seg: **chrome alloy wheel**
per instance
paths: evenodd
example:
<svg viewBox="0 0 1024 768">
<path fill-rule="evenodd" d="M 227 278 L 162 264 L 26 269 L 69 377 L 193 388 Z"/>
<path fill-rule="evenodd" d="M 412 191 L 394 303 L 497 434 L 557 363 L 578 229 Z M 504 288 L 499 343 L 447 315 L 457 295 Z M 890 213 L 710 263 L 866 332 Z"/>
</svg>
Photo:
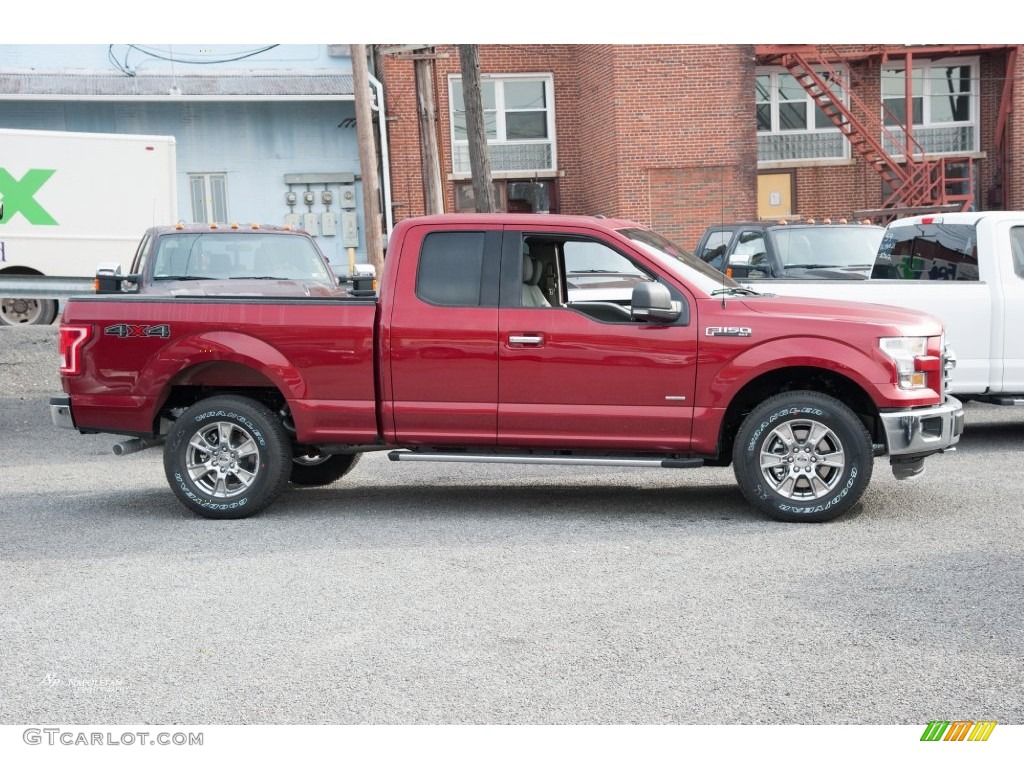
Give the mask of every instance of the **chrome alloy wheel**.
<svg viewBox="0 0 1024 768">
<path fill-rule="evenodd" d="M 812 419 L 795 419 L 779 425 L 763 441 L 760 456 L 761 475 L 769 486 L 778 494 L 792 500 L 815 500 L 825 496 L 834 490 L 842 477 L 846 464 L 846 459 L 842 443 L 833 430 Z"/>
<path fill-rule="evenodd" d="M 252 485 L 259 471 L 260 459 L 257 443 L 246 429 L 233 422 L 219 421 L 206 424 L 191 437 L 186 454 L 186 468 L 194 484 L 204 492 L 216 498 L 229 498 L 246 492 Z"/>
<path fill-rule="evenodd" d="M 331 454 L 319 454 L 315 456 L 311 456 L 303 454 L 298 454 L 293 456 L 293 462 L 303 466 L 317 466 L 325 463 L 331 459 Z"/>
</svg>

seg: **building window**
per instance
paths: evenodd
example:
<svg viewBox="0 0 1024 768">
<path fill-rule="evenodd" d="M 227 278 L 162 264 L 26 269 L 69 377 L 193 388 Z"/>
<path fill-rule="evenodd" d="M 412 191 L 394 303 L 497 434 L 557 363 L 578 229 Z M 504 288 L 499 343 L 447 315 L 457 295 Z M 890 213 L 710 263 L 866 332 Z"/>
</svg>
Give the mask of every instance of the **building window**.
<svg viewBox="0 0 1024 768">
<path fill-rule="evenodd" d="M 485 129 L 493 172 L 519 171 L 542 172 L 555 170 L 556 164 L 553 95 L 553 83 L 550 75 L 496 75 L 482 77 L 481 84 Z M 461 76 L 451 76 L 449 80 L 450 121 L 452 134 L 453 173 L 457 175 L 470 175 L 470 164 L 466 117 Z"/>
<path fill-rule="evenodd" d="M 518 213 L 558 213 L 557 185 L 554 180 L 521 180 L 509 179 L 493 181 L 495 207 L 500 211 Z M 456 182 L 455 187 L 456 212 L 475 212 L 474 192 L 471 182 Z"/>
<path fill-rule="evenodd" d="M 191 203 L 192 223 L 203 224 L 213 222 L 225 223 L 228 219 L 227 208 L 226 181 L 226 173 L 208 173 L 206 174 L 188 174 Z"/>
<path fill-rule="evenodd" d="M 781 68 L 758 68 L 755 78 L 755 99 L 758 140 L 758 158 L 761 163 L 793 160 L 844 159 L 849 158 L 849 144 L 839 130 L 792 74 Z M 840 80 L 833 80 L 827 72 L 817 73 L 830 84 L 829 96 L 846 104 L 847 98 L 843 72 L 839 72 Z"/>
<path fill-rule="evenodd" d="M 910 83 L 913 137 L 927 154 L 964 154 L 978 151 L 978 74 L 980 70 L 978 59 L 951 59 L 934 62 L 923 61 L 912 64 Z M 906 68 L 890 64 L 880 72 L 883 104 L 883 119 L 887 130 L 883 138 L 886 151 L 900 157 L 905 152 L 905 134 L 901 126 L 906 123 Z"/>
</svg>

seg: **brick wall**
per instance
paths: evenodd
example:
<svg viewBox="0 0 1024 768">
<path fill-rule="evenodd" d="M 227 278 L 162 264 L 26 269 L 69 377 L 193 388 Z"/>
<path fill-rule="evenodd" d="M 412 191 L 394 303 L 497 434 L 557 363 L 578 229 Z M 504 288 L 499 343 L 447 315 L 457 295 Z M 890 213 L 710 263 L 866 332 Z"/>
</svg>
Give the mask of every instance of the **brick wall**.
<svg viewBox="0 0 1024 768">
<path fill-rule="evenodd" d="M 1021 166 L 1024 161 L 1024 46 L 1018 46 L 1014 76 L 1015 82 L 1012 100 L 1012 112 L 1009 117 L 1009 123 L 1007 155 L 1009 185 L 1003 207 L 1009 210 L 1024 210 L 1024 170 Z"/>
<path fill-rule="evenodd" d="M 757 157 L 753 100 L 754 46 L 724 45 L 486 45 L 479 47 L 483 73 L 552 73 L 554 85 L 560 212 L 624 217 L 650 225 L 689 248 L 709 223 L 757 216 Z M 386 56 L 379 59 L 378 74 L 385 84 L 392 163 L 392 185 L 396 219 L 424 212 L 413 63 Z M 855 154 L 849 163 L 796 165 L 796 212 L 809 217 L 849 216 L 857 209 L 878 207 L 883 200 L 880 176 Z M 1005 72 L 1005 53 L 981 54 L 981 148 L 991 156 L 977 160 L 978 206 L 983 208 L 996 171 L 991 153 Z M 433 64 L 446 210 L 455 210 L 448 114 L 448 75 L 460 73 L 457 47 L 441 46 Z M 1011 117 L 1008 152 L 1010 183 L 1003 207 L 1024 207 L 1024 173 L 1016 172 L 1014 148 L 1024 147 L 1024 122 Z M 870 109 L 880 104 L 878 57 L 852 65 L 856 92 Z M 1024 89 L 1014 89 L 1014 115 L 1024 110 Z M 1023 59 L 1017 63 L 1017 77 L 1024 73 Z"/>
<path fill-rule="evenodd" d="M 579 46 L 561 45 L 488 45 L 480 47 L 481 72 L 488 74 L 544 73 L 552 75 L 554 86 L 557 150 L 559 154 L 558 169 L 565 174 L 565 180 L 559 179 L 560 205 L 563 212 L 579 213 L 579 162 L 576 70 L 572 51 Z M 411 215 L 422 215 L 424 208 L 414 70 L 413 62 L 395 56 L 378 56 L 378 76 L 384 84 L 388 111 L 388 124 L 392 158 L 393 194 L 396 221 Z M 446 212 L 455 210 L 454 183 L 450 178 L 452 167 L 448 87 L 449 75 L 460 75 L 458 48 L 452 45 L 436 47 L 433 74 L 438 125 L 438 140 Z"/>
</svg>

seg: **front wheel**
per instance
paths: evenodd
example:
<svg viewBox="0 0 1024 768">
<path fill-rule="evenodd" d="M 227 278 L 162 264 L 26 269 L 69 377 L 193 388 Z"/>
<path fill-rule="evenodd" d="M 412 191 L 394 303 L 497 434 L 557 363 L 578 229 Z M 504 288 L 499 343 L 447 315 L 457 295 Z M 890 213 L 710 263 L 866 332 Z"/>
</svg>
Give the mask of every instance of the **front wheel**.
<svg viewBox="0 0 1024 768">
<path fill-rule="evenodd" d="M 280 419 L 264 405 L 248 398 L 236 396 L 217 396 L 197 403 L 179 417 L 168 436 L 164 453 L 165 474 L 173 491 L 185 506 L 204 517 L 215 519 L 237 519 L 250 516 L 271 503 L 286 487 L 292 463 L 291 445 Z"/>
<path fill-rule="evenodd" d="M 873 454 L 870 436 L 856 415 L 844 404 L 832 397 L 811 391 L 793 391 L 774 396 L 757 406 L 744 420 L 737 434 L 733 450 L 734 471 L 738 484 L 747 500 L 774 519 L 786 522 L 822 522 L 836 518 L 854 507 L 867 487 L 873 470 Z"/>
<path fill-rule="evenodd" d="M 353 470 L 362 454 L 343 454 L 311 456 L 294 454 L 290 476 L 290 480 L 293 484 L 303 486 L 321 486 L 331 484 Z"/>
</svg>

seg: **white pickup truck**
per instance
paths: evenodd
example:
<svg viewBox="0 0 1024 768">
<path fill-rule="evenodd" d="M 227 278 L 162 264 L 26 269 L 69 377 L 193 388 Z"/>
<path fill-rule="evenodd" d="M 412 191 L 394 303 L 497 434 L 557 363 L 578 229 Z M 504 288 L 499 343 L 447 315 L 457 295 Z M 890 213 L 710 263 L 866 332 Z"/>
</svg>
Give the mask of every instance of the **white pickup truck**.
<svg viewBox="0 0 1024 768">
<path fill-rule="evenodd" d="M 959 399 L 1007 405 L 1024 405 L 1024 211 L 950 213 L 896 219 L 886 229 L 870 280 L 741 280 L 744 286 L 762 293 L 871 302 L 925 311 L 942 320 L 946 330 L 946 341 L 958 360 L 949 391 Z"/>
</svg>

